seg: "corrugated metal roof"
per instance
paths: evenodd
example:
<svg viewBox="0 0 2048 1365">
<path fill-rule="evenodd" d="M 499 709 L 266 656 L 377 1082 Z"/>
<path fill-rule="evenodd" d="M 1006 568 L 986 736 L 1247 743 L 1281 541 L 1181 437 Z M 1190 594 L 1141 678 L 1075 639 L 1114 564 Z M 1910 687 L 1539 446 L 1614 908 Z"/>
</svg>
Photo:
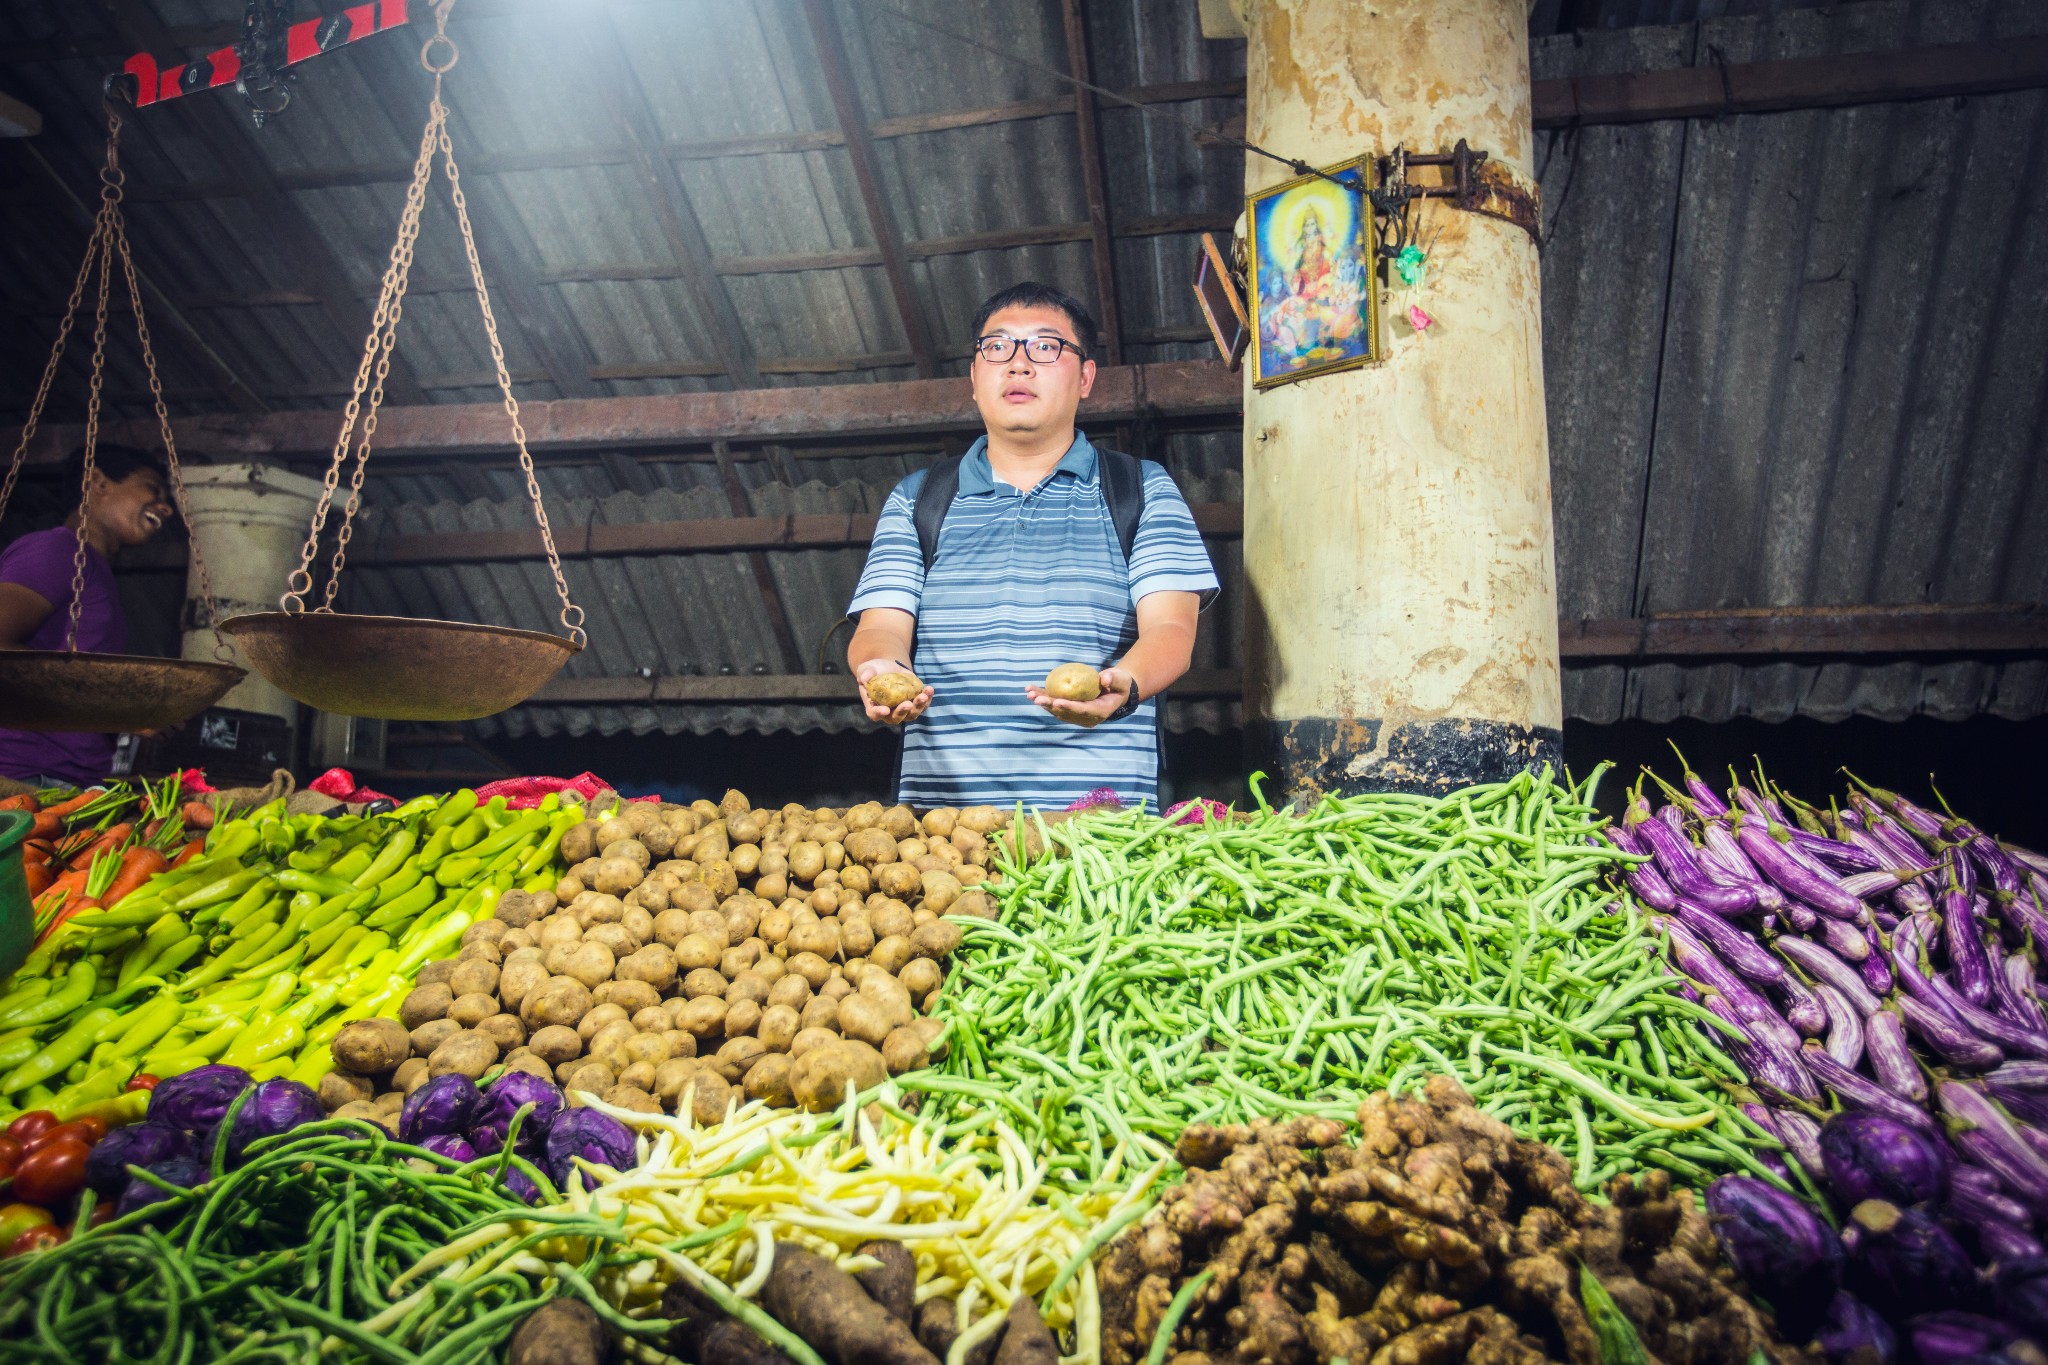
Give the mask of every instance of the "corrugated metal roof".
<svg viewBox="0 0 2048 1365">
<path fill-rule="evenodd" d="M 1562 607 L 1572 617 L 1741 606 L 2048 599 L 2042 309 L 2048 290 L 2048 94 L 2022 94 L 1539 134 L 1549 238 L 1544 257 L 1546 359 Z M 463 19 L 451 98 L 463 161 L 619 144 L 576 24 L 615 21 L 659 136 L 686 139 L 808 131 L 834 125 L 800 9 L 791 5 L 683 0 Z M 519 273 L 678 263 L 628 165 L 600 164 L 466 176 L 520 397 L 554 397 L 526 310 L 540 308 L 568 365 L 713 364 L 718 351 L 681 279 L 589 280 L 515 289 Z M 1851 51 L 2048 32 L 2048 0 L 1863 0 L 1822 8 L 1762 0 L 1608 0 L 1571 10 L 1590 30 L 1533 45 L 1538 78 Z M 307 287 L 270 225 L 239 199 L 136 202 L 130 216 L 145 270 L 181 297 L 213 347 L 276 406 L 332 406 L 358 352 L 316 306 L 213 307 L 208 298 Z M 1569 668 L 1566 712 L 1581 720 L 2048 712 L 2048 665 L 1907 664 Z M 839 6 L 856 83 L 871 119 L 1063 96 L 1061 83 L 974 42 L 1066 67 L 1057 8 L 880 1 Z M 782 669 L 743 556 L 666 556 L 570 567 L 595 642 L 572 674 Z M 914 240 L 1085 219 L 1072 119 L 1057 116 L 878 140 L 880 172 L 904 236 Z M 389 34 L 305 66 L 293 108 L 251 140 L 276 175 L 326 175 L 411 159 L 426 94 L 412 40 Z M 869 248 L 873 242 L 846 154 L 834 149 L 675 163 L 712 252 L 724 257 Z M 752 352 L 763 361 L 906 351 L 903 328 L 879 268 L 724 276 Z M 1130 109 L 1103 110 L 1112 219 L 1233 212 L 1243 186 L 1240 158 Z M 1240 75 L 1242 47 L 1205 41 L 1185 0 L 1090 0 L 1095 77 L 1115 87 Z M 725 515 L 720 473 L 696 451 L 633 453 L 650 493 L 624 494 L 601 463 L 548 460 L 539 477 L 557 520 Z M 1093 299 L 1096 280 L 1084 241 L 919 259 L 911 271 L 940 353 L 959 354 L 978 299 L 1027 274 Z M 536 626 L 553 618 L 536 565 L 360 572 L 350 591 L 392 609 Z M 397 526 L 526 525 L 517 470 L 373 466 L 371 501 Z M 929 450 L 740 458 L 756 511 L 873 506 Z M 508 732 L 559 733 L 828 728 L 856 723 L 842 708 L 531 707 L 500 722 Z M 409 298 L 399 350 L 435 401 L 489 401 L 488 358 L 469 297 L 450 291 Z M 97 59 L 6 66 L 0 77 L 49 120 L 37 148 L 84 194 L 98 155 Z M 359 293 L 374 288 L 395 224 L 401 187 L 381 182 L 291 192 Z M 71 277 L 81 229 L 38 189 L 0 206 L 0 292 L 39 303 Z M 1120 238 L 1116 263 L 1125 330 L 1139 335 L 1198 322 L 1186 284 L 1191 236 Z M 858 553 L 815 550 L 769 557 L 798 641 L 811 650 L 851 591 Z M 132 116 L 124 145 L 133 187 L 173 186 L 222 174 L 183 116 L 170 109 Z M 1236 497 L 1240 438 L 1226 432 L 1152 440 L 1193 499 Z M 1216 542 L 1226 597 L 1205 616 L 1197 666 L 1231 667 L 1239 656 L 1236 544 Z M 91 34 L 96 16 L 13 0 L 0 4 L 0 46 Z M 414 274 L 444 280 L 465 270 L 443 189 L 436 189 Z M 217 407 L 211 374 L 156 325 L 175 408 Z M 14 403 L 36 373 L 50 318 L 15 318 L 6 331 Z M 725 388 L 723 377 L 597 380 L 614 395 Z M 230 18 L 230 0 L 156 0 L 168 25 Z M 109 389 L 133 394 L 141 375 L 117 325 Z M 907 378 L 898 368 L 765 379 L 777 385 Z M 1177 707 L 1176 724 L 1226 725 L 1231 707 Z M 1132 359 L 1199 356 L 1201 345 L 1140 343 Z M 0 147 L 12 178 L 43 185 L 22 147 Z M 1175 107 L 1203 123 L 1235 112 L 1214 101 Z M 74 358 L 59 401 L 75 408 L 83 371 Z"/>
</svg>

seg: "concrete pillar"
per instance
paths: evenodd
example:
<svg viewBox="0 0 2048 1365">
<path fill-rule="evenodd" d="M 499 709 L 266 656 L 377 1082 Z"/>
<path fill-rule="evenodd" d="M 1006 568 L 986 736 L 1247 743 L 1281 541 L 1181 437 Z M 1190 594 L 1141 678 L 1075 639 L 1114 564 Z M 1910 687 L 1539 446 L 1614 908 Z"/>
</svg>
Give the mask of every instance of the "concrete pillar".
<svg viewBox="0 0 2048 1365">
<path fill-rule="evenodd" d="M 1258 391 L 1246 364 L 1244 557 L 1247 592 L 1246 722 L 1249 757 L 1287 795 L 1384 790 L 1436 791 L 1499 778 L 1558 755 L 1562 717 L 1536 245 L 1521 227 L 1433 202 L 1423 211 L 1422 238 L 1434 238 L 1420 303 L 1434 323 L 1419 333 L 1405 320 L 1406 296 L 1382 292 L 1385 362 Z M 1366 153 L 1449 152 L 1462 137 L 1520 186 L 1533 187 L 1529 61 L 1524 0 L 1232 0 L 1248 31 L 1248 139 L 1321 167 Z M 1247 191 L 1255 192 L 1294 177 L 1284 165 L 1247 154 Z"/>
<path fill-rule="evenodd" d="M 257 463 L 185 467 L 183 474 L 191 520 L 189 533 L 202 549 L 220 616 L 275 610 L 289 573 L 295 569 L 321 485 L 319 481 Z M 217 705 L 274 715 L 296 724 L 299 704 L 253 670 Z M 188 569 L 186 621 L 182 652 L 187 659 L 217 659 L 215 636 L 206 627 L 196 562 Z M 231 636 L 224 636 L 233 662 L 247 667 Z"/>
</svg>

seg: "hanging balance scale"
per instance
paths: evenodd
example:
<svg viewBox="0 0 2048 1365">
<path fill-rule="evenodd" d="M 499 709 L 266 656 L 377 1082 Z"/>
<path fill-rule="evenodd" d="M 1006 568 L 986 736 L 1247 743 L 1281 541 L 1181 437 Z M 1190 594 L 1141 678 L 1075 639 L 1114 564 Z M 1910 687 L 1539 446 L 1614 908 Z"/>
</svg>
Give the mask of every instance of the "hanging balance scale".
<svg viewBox="0 0 2048 1365">
<path fill-rule="evenodd" d="M 322 711 L 386 720 L 465 721 L 498 713 L 530 697 L 584 647 L 583 614 L 570 598 L 526 440 L 471 228 L 448 128 L 441 81 L 460 55 L 444 30 L 452 0 L 436 5 L 437 31 L 422 48 L 421 62 L 434 78 L 432 102 L 371 328 L 297 569 L 290 576 L 278 611 L 235 616 L 220 626 L 234 636 L 250 666 L 295 699 Z M 548 633 L 440 620 L 336 612 L 334 607 L 388 373 L 435 152 L 442 157 L 502 400 L 558 597 L 566 638 Z M 312 566 L 351 449 L 355 459 L 320 605 L 304 605 L 314 589 Z"/>
<path fill-rule="evenodd" d="M 84 450 L 84 473 L 64 650 L 0 650 L 0 724 L 23 730 L 110 733 L 156 730 L 178 725 L 212 705 L 246 675 L 243 668 L 224 662 L 85 652 L 76 649 L 88 556 L 86 532 L 93 502 L 112 278 L 118 264 L 127 292 L 166 459 L 168 478 L 175 504 L 189 531 L 192 525 L 181 470 L 121 211 L 123 176 L 118 160 L 119 115 L 111 110 L 100 205 L 88 246 L 51 353 L 0 491 L 0 516 L 4 514 L 63 356 L 78 311 L 97 270 L 96 302 Z M 192 535 L 188 554 L 200 586 L 206 625 L 214 632 L 216 656 L 228 658 L 198 536 Z"/>
</svg>

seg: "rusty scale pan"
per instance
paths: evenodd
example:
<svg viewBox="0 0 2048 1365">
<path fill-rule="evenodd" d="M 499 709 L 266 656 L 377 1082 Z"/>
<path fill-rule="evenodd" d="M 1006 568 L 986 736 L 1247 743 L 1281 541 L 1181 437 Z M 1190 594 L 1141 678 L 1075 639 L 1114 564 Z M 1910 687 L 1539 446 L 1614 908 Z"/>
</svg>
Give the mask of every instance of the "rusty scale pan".
<svg viewBox="0 0 2048 1365">
<path fill-rule="evenodd" d="M 222 623 L 253 668 L 297 700 L 322 711 L 395 720 L 454 722 L 494 715 L 527 699 L 551 678 L 579 648 L 572 640 L 546 633 L 439 620 L 326 612 L 278 612 L 239 615 Z"/>
<path fill-rule="evenodd" d="M 460 56 L 444 29 L 453 0 L 436 5 L 437 31 L 422 48 L 421 62 L 433 76 L 432 101 L 381 294 L 297 571 L 290 575 L 279 611 L 240 615 L 222 623 L 253 668 L 295 699 L 322 711 L 388 720 L 463 721 L 491 716 L 528 699 L 584 647 L 583 614 L 570 598 L 511 387 L 447 127 L 450 113 L 441 96 L 442 78 Z M 506 413 L 558 597 L 565 635 L 451 621 L 337 612 L 336 599 L 407 284 L 436 151 L 442 158 Z M 314 590 L 312 566 L 342 472 L 353 447 L 354 465 L 320 605 L 308 610 L 305 600 Z"/>
<path fill-rule="evenodd" d="M 75 555 L 65 650 L 0 650 L 0 725 L 22 730 L 109 733 L 161 730 L 180 724 L 219 701 L 247 673 L 233 663 L 78 651 L 76 646 L 88 549 L 81 530 Z M 117 270 L 125 283 L 165 453 L 169 485 L 181 519 L 191 526 L 179 461 L 158 376 L 142 296 L 130 256 L 121 209 L 124 179 L 118 160 L 119 117 L 111 110 L 101 200 L 91 237 L 49 359 L 0 490 L 1 514 L 14 488 L 89 285 L 98 275 L 80 524 L 90 511 L 95 471 L 95 449 L 106 352 L 109 293 Z M 215 627 L 216 655 L 226 655 L 202 551 L 195 536 L 189 552 L 208 624 Z"/>
</svg>

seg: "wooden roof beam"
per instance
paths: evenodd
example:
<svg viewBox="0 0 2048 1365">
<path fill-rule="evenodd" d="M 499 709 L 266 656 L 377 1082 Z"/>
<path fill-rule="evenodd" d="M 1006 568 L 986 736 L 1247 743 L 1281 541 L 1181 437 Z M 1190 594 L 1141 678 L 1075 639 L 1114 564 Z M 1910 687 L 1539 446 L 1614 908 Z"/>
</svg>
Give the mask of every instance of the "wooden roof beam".
<svg viewBox="0 0 2048 1365">
<path fill-rule="evenodd" d="M 907 255 L 892 211 L 881 190 L 879 168 L 867 119 L 852 77 L 843 38 L 831 0 L 804 0 L 805 13 L 870 225 L 919 375 L 930 379 L 938 375 L 936 355 L 911 278 Z"/>
<path fill-rule="evenodd" d="M 1102 358 L 1110 365 L 1123 364 L 1123 343 L 1114 264 L 1114 245 L 1108 208 L 1105 166 L 1096 97 L 1092 91 L 1077 85 L 1072 92 L 1097 291 Z M 1062 9 L 1070 71 L 1077 80 L 1092 82 L 1085 0 L 1063 0 Z"/>
</svg>

